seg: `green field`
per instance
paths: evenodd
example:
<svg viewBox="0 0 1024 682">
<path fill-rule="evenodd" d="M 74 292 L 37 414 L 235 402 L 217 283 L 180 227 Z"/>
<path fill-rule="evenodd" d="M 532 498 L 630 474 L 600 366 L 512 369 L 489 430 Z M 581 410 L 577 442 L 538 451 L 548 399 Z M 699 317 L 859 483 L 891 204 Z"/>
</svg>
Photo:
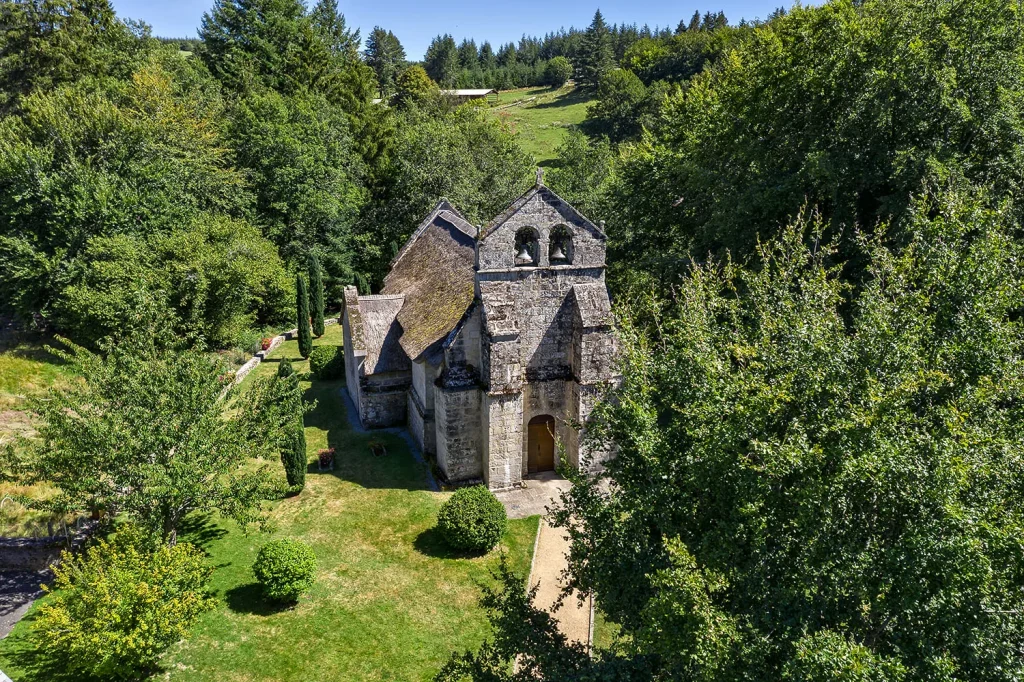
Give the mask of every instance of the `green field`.
<svg viewBox="0 0 1024 682">
<path fill-rule="evenodd" d="M 489 626 L 479 605 L 479 584 L 489 582 L 501 552 L 470 558 L 451 554 L 433 530 L 437 510 L 448 494 L 429 490 L 425 465 L 416 460 L 398 433 L 364 433 L 350 428 L 343 396 L 344 382 L 302 381 L 307 400 L 318 402 L 305 419 L 310 468 L 305 489 L 300 495 L 274 503 L 271 513 L 274 535 L 240 532 L 231 522 L 198 518 L 184 538 L 203 546 L 216 570 L 212 587 L 219 598 L 218 608 L 204 617 L 189 640 L 172 649 L 165 662 L 165 672 L 154 679 L 181 681 L 430 680 L 451 652 L 475 648 L 484 640 Z M 319 560 L 319 574 L 314 590 L 293 609 L 274 610 L 260 599 L 250 568 L 258 548 L 272 537 L 298 538 L 312 545 Z M 35 654 L 30 613 L 0 645 L 0 667 L 17 682 L 59 682 L 63 678 L 47 671 Z M 519 574 L 527 574 L 539 518 L 512 521 L 501 545 Z M 278 358 L 287 355 L 301 376 L 309 367 L 298 355 L 296 341 L 290 341 L 253 372 L 258 376 L 276 372 Z M 320 474 L 315 461 L 317 450 L 331 445 L 338 450 L 335 471 Z M 333 325 L 317 343 L 341 344 L 341 328 Z M 374 457 L 367 446 L 372 437 L 386 443 L 387 455 Z"/>
<path fill-rule="evenodd" d="M 534 157 L 535 162 L 541 166 L 549 166 L 556 159 L 555 150 L 563 141 L 570 127 L 581 124 L 585 118 L 588 106 L 593 100 L 589 93 L 585 94 L 571 86 L 558 89 L 547 87 L 518 89 L 499 93 L 499 104 L 490 110 L 502 120 L 510 124 L 523 148 Z"/>
</svg>

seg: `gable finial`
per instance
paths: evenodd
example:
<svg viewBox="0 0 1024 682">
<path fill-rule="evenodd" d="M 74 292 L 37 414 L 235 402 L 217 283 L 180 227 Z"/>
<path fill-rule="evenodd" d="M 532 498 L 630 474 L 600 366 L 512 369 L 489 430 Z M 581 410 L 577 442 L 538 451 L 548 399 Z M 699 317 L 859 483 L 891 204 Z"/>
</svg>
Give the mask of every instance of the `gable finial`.
<svg viewBox="0 0 1024 682">
<path fill-rule="evenodd" d="M 536 185 L 539 187 L 543 185 L 543 179 L 544 171 L 542 167 L 538 167 L 536 171 Z"/>
</svg>

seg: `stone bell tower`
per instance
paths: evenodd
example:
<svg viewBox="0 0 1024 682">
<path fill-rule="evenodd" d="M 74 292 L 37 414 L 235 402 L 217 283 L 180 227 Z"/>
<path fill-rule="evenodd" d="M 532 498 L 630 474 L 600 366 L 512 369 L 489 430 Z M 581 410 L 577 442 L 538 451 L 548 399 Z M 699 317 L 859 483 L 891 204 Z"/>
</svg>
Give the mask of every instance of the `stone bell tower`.
<svg viewBox="0 0 1024 682">
<path fill-rule="evenodd" d="M 579 466 L 581 459 L 578 425 L 585 422 L 602 388 L 614 379 L 613 366 L 615 347 L 609 299 L 605 283 L 606 237 L 602 230 L 545 186 L 539 170 L 536 185 L 481 231 L 476 248 L 476 298 L 480 303 L 482 476 L 491 489 L 507 488 L 520 482 L 525 475 L 555 468 L 558 451 L 563 448 L 570 465 Z"/>
</svg>

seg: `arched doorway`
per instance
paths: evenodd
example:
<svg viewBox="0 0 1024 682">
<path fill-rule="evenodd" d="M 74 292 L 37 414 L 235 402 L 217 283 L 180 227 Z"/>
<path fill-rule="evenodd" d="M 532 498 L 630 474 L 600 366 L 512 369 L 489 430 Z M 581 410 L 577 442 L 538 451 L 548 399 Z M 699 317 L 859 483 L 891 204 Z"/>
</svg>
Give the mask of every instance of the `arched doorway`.
<svg viewBox="0 0 1024 682">
<path fill-rule="evenodd" d="M 534 473 L 554 470 L 554 452 L 555 448 L 554 433 L 555 422 L 553 417 L 549 415 L 543 415 L 532 418 L 528 426 L 528 473 Z"/>
</svg>

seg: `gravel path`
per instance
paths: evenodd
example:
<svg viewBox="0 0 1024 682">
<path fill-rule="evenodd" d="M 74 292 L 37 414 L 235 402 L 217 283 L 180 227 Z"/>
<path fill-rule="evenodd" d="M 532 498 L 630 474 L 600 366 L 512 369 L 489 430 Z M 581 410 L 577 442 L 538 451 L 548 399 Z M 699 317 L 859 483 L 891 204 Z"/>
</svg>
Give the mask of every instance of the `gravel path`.
<svg viewBox="0 0 1024 682">
<path fill-rule="evenodd" d="M 563 601 L 560 607 L 555 607 L 563 587 L 561 572 L 566 568 L 569 545 L 568 539 L 561 530 L 549 526 L 546 519 L 542 519 L 530 577 L 530 587 L 539 586 L 533 604 L 541 609 L 551 612 L 558 623 L 559 629 L 572 641 L 580 642 L 589 648 L 590 640 L 592 608 L 590 596 L 584 597 L 581 604 L 579 593 L 574 593 Z"/>
</svg>

